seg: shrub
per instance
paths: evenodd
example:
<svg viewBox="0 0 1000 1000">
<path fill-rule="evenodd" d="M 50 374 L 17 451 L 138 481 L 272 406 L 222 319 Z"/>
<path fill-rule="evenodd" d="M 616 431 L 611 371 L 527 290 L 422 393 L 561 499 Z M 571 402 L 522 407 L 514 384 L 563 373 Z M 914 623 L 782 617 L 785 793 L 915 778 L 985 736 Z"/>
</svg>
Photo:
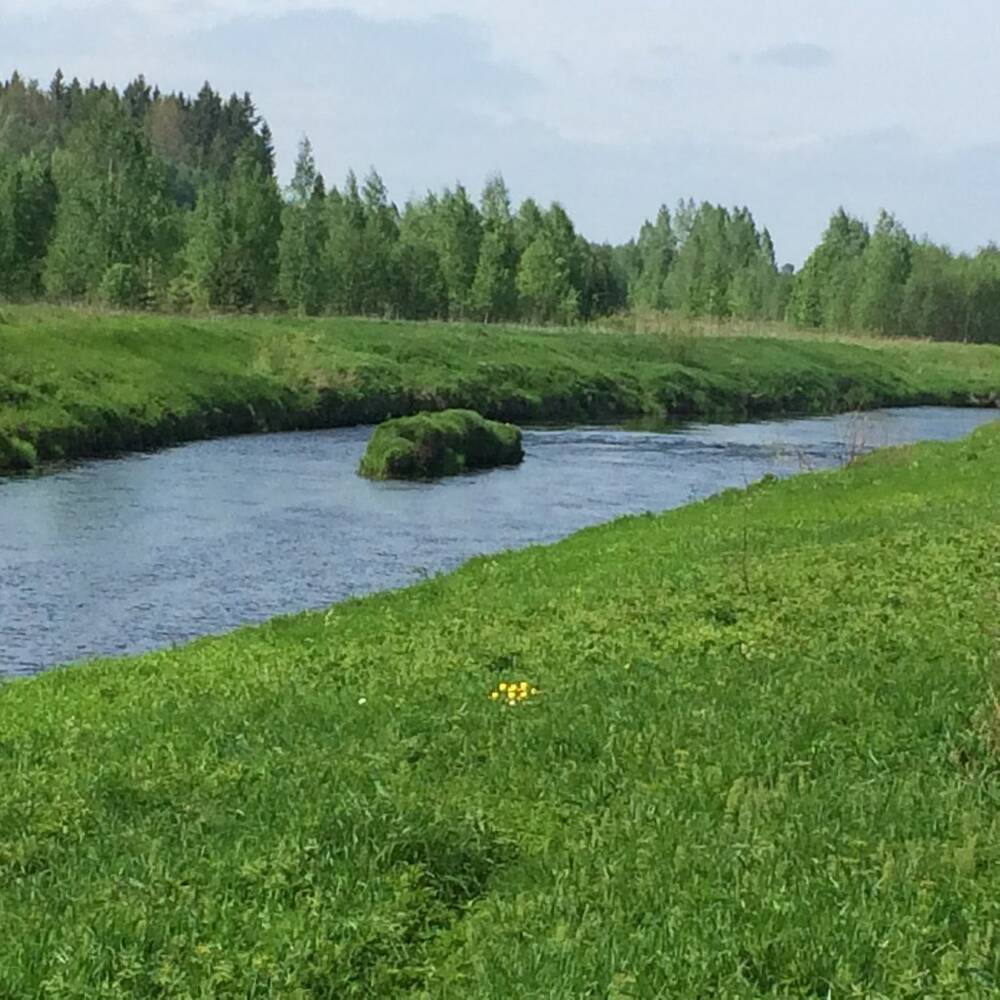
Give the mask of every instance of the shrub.
<svg viewBox="0 0 1000 1000">
<path fill-rule="evenodd" d="M 166 298 L 168 309 L 173 312 L 189 312 L 194 304 L 194 292 L 189 278 L 182 276 L 171 281 L 167 289 Z"/>
<path fill-rule="evenodd" d="M 114 308 L 133 308 L 141 304 L 145 290 L 143 281 L 138 269 L 132 264 L 116 263 L 109 266 L 102 277 L 98 291 L 99 298 L 105 304 Z"/>
<path fill-rule="evenodd" d="M 374 479 L 427 479 L 456 474 L 466 471 L 520 463 L 524 456 L 520 429 L 512 425 L 488 420 L 472 410 L 454 409 L 389 420 L 376 428 L 358 470 L 360 475 Z"/>
<path fill-rule="evenodd" d="M 17 437 L 9 437 L 0 435 L 0 470 L 26 471 L 36 467 L 38 460 L 36 449 L 31 443 Z"/>
</svg>

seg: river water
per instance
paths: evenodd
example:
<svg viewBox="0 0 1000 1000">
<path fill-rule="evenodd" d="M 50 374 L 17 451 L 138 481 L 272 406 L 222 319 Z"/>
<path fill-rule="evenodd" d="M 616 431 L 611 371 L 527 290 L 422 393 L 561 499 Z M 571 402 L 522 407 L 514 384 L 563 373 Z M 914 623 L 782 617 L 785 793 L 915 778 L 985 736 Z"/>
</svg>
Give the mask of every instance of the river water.
<svg viewBox="0 0 1000 1000">
<path fill-rule="evenodd" d="M 242 437 L 197 443 L 162 452 L 86 463 L 33 478 L 0 480 L 0 678 L 31 674 L 53 664 L 162 647 L 289 612 L 325 606 L 344 598 L 413 582 L 424 575 L 452 568 L 473 555 L 557 540 L 580 528 L 631 513 L 664 510 L 758 478 L 834 466 L 862 450 L 925 439 L 955 439 L 999 415 L 994 411 L 926 407 L 877 411 L 868 414 L 723 425 L 695 424 L 655 431 L 596 426 L 526 431 L 524 465 L 427 484 L 373 484 L 354 475 L 371 428 Z"/>
</svg>

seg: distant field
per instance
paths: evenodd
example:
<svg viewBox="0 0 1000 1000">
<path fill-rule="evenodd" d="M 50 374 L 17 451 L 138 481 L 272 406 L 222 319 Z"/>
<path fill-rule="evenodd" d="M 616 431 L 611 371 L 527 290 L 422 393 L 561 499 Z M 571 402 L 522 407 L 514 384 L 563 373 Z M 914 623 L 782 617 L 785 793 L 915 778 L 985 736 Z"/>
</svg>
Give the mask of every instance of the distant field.
<svg viewBox="0 0 1000 1000">
<path fill-rule="evenodd" d="M 679 510 L 587 530 L 555 546 L 484 559 L 418 586 L 136 659 L 71 668 L 0 688 L 0 997 L 335 997 L 339 998 L 782 997 L 989 998 L 1000 992 L 1000 634 L 1000 425 L 955 444 L 914 446 L 873 455 L 845 470 L 758 485 Z"/>
<path fill-rule="evenodd" d="M 494 418 L 516 421 L 601 419 L 635 415 L 725 417 L 827 412 L 886 404 L 984 402 L 1000 393 L 1000 347 L 781 335 L 766 327 L 756 336 L 742 328 L 719 331 L 700 324 L 641 334 L 597 329 L 549 330 L 336 319 L 214 318 L 114 315 L 38 307 L 2 307 L 0 319 L 0 468 L 27 468 L 39 462 L 148 448 L 215 435 L 372 422 L 425 409 L 468 406 Z"/>
</svg>

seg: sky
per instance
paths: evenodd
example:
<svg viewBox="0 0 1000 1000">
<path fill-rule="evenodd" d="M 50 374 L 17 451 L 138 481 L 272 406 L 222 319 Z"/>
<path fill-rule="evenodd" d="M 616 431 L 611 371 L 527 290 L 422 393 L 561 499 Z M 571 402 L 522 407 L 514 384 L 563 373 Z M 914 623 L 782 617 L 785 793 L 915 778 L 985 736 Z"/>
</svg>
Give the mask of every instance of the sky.
<svg viewBox="0 0 1000 1000">
<path fill-rule="evenodd" d="M 1000 36 L 1000 5 L 994 0 L 621 0 L 120 0 L 0 0 L 0 76 L 17 70 L 46 84 L 55 70 L 123 85 L 140 73 L 166 91 L 195 92 L 206 79 L 223 92 L 249 90 L 274 131 L 281 175 L 287 180 L 301 135 L 309 135 L 326 178 L 338 184 L 348 169 L 378 168 L 396 202 L 460 181 L 476 193 L 489 175 L 502 171 L 515 199 L 560 200 L 588 239 L 617 242 L 633 237 L 644 219 L 683 197 L 748 207 L 774 237 L 780 262 L 802 263 L 838 205 L 869 219 L 884 206 L 916 236 L 926 235 L 961 252 L 1000 238 L 1000 70 L 994 58 Z"/>
</svg>

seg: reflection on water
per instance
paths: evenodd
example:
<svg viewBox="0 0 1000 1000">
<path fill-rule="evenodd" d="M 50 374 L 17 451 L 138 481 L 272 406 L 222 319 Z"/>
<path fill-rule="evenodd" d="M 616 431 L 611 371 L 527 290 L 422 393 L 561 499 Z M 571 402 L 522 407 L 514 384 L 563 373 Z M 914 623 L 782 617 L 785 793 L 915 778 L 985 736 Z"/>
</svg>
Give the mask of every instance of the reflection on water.
<svg viewBox="0 0 1000 1000">
<path fill-rule="evenodd" d="M 558 539 L 580 528 L 628 513 L 663 510 L 772 473 L 780 476 L 835 465 L 861 450 L 923 439 L 952 439 L 997 416 L 996 412 L 941 408 L 914 408 L 847 416 L 727 425 L 689 425 L 657 432 L 595 427 L 526 431 L 524 465 L 427 484 L 375 484 L 353 474 L 371 428 L 234 438 L 198 443 L 156 454 L 87 463 L 34 479 L 0 480 L 0 676 L 31 673 L 54 663 L 160 647 L 292 611 L 321 607 L 349 596 L 404 585 L 424 574 L 454 567 L 473 555 Z"/>
</svg>

